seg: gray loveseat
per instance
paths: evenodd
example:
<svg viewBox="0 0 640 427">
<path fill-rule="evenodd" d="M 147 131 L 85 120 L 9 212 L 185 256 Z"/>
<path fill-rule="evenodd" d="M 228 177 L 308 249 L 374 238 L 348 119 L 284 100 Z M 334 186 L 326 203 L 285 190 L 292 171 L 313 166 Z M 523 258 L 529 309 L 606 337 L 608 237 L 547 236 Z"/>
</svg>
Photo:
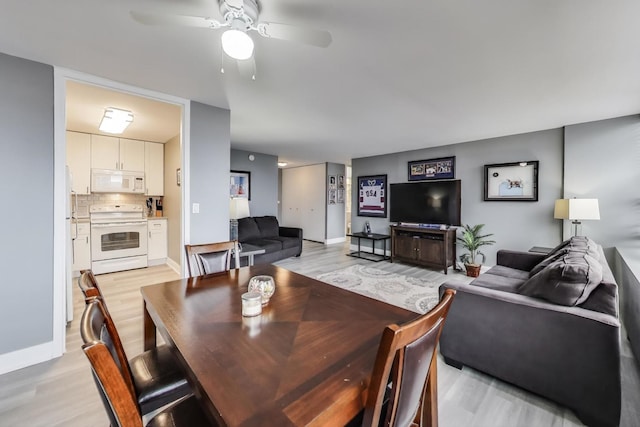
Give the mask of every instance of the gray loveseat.
<svg viewBox="0 0 640 427">
<path fill-rule="evenodd" d="M 458 290 L 441 335 L 440 350 L 447 364 L 460 368 L 466 365 L 555 401 L 573 410 L 583 423 L 589 426 L 619 426 L 621 405 L 620 352 L 620 326 L 618 314 L 618 288 L 600 245 L 584 237 L 577 237 L 564 242 L 547 255 L 502 250 L 498 252 L 496 265 L 469 284 L 447 282 L 440 286 L 440 293 L 449 288 Z"/>
<path fill-rule="evenodd" d="M 264 264 L 271 263 L 286 258 L 300 255 L 302 250 L 302 229 L 291 227 L 280 227 L 276 216 L 262 216 L 260 217 L 249 217 L 238 219 L 238 239 L 241 244 L 244 251 L 259 249 L 264 249 L 266 253 L 254 256 L 254 264 Z M 241 258 L 241 262 L 246 266 L 246 258 Z"/>
</svg>

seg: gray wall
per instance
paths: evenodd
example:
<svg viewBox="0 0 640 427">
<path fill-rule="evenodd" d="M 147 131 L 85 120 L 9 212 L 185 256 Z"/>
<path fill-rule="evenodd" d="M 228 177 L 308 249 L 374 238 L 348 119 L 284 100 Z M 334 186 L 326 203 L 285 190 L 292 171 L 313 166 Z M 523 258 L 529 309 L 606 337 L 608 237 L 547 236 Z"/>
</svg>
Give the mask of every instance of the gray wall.
<svg viewBox="0 0 640 427">
<path fill-rule="evenodd" d="M 0 294 L 0 354 L 6 353 L 48 342 L 53 339 L 53 187 L 54 183 L 53 70 L 51 66 L 6 55 L 0 53 L 0 132 L 2 136 L 0 162 L 0 170 L 2 185 L 2 195 L 5 202 L 0 222 L 0 269 L 2 273 L 2 284 Z"/>
<path fill-rule="evenodd" d="M 190 243 L 194 244 L 229 240 L 229 186 L 230 154 L 230 112 L 227 110 L 191 101 L 190 162 L 190 174 L 189 179 L 191 203 L 200 203 L 200 213 L 194 215 L 190 206 Z"/>
<path fill-rule="evenodd" d="M 278 175 L 277 156 L 239 150 L 231 150 L 231 170 L 246 171 L 251 172 L 250 189 L 250 212 L 252 216 L 278 215 Z M 252 153 L 255 157 L 254 161 L 250 161 L 248 157 Z"/>
<path fill-rule="evenodd" d="M 500 249 L 526 250 L 533 246 L 554 246 L 561 241 L 561 226 L 558 220 L 553 220 L 553 208 L 556 199 L 562 196 L 563 152 L 563 137 L 562 128 L 426 149 L 352 160 L 352 231 L 361 231 L 366 220 L 370 221 L 373 233 L 389 233 L 389 218 L 357 217 L 357 177 L 364 175 L 388 174 L 388 184 L 407 182 L 408 161 L 451 156 L 456 156 L 455 178 L 462 180 L 462 224 L 484 223 L 486 233 L 493 233 L 496 245 L 485 247 L 483 251 L 487 257 L 485 264 L 495 264 L 495 253 Z M 483 165 L 501 163 L 536 160 L 540 161 L 539 172 L 538 202 L 483 202 L 484 178 Z M 458 255 L 464 253 L 462 249 L 458 248 Z"/>
<path fill-rule="evenodd" d="M 582 221 L 582 234 L 589 236 L 605 247 L 618 246 L 637 246 L 640 238 L 640 192 L 637 187 L 640 180 L 640 118 L 636 115 L 625 117 L 570 126 L 565 127 L 565 171 L 564 182 L 565 198 L 598 198 L 601 219 L 597 221 Z M 572 235 L 573 231 L 569 221 L 565 221 L 565 234 Z"/>
<path fill-rule="evenodd" d="M 328 199 L 327 201 L 326 224 L 326 240 L 345 238 L 345 203 L 328 204 Z M 327 176 L 336 176 L 336 186 L 337 184 L 337 176 L 342 175 L 344 178 L 345 192 L 346 190 L 346 175 L 345 164 L 327 163 Z M 329 184 L 329 182 L 327 178 L 327 189 Z"/>
</svg>

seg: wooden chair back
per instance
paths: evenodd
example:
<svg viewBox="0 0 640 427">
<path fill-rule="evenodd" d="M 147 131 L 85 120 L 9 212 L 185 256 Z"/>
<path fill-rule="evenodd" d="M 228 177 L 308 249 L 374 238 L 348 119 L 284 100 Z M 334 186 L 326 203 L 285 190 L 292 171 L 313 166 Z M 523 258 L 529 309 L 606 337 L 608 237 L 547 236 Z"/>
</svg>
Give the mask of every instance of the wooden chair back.
<svg viewBox="0 0 640 427">
<path fill-rule="evenodd" d="M 84 344 L 87 345 L 98 342 L 102 342 L 108 349 L 114 361 L 120 372 L 122 378 L 131 394 L 136 397 L 135 388 L 133 378 L 126 354 L 116 327 L 111 317 L 100 298 L 96 297 L 86 300 L 86 305 L 80 323 L 80 333 Z"/>
<path fill-rule="evenodd" d="M 143 425 L 141 414 L 134 394 L 132 393 L 123 376 L 107 345 L 102 340 L 85 344 L 82 348 L 84 352 L 91 364 L 93 374 L 98 386 L 98 389 L 109 418 L 111 426 L 128 427 L 142 427 Z"/>
<path fill-rule="evenodd" d="M 81 270 L 81 274 L 78 279 L 78 285 L 80 289 L 85 297 L 85 299 L 94 297 L 98 297 L 102 298 L 102 292 L 94 275 L 91 269 Z"/>
<path fill-rule="evenodd" d="M 437 409 L 437 346 L 445 319 L 455 294 L 455 290 L 447 290 L 439 304 L 426 314 L 415 320 L 400 326 L 392 325 L 385 328 L 375 363 L 365 408 L 363 426 L 378 426 L 381 418 L 385 420 L 384 426 L 403 426 L 416 425 L 426 427 L 437 427 L 438 422 Z M 382 410 L 388 382 L 392 383 L 391 392 L 386 410 Z"/>
<path fill-rule="evenodd" d="M 227 241 L 223 242 L 195 245 L 185 245 L 187 257 L 187 264 L 190 278 L 207 274 L 217 273 L 230 270 L 232 256 L 235 256 L 235 268 L 239 268 L 238 255 L 238 241 Z"/>
</svg>

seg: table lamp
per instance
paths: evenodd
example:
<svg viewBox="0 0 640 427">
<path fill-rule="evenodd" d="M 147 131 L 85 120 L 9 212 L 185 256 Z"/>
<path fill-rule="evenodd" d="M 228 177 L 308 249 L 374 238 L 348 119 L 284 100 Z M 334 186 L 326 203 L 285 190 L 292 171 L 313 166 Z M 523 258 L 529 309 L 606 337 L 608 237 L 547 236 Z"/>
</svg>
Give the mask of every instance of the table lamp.
<svg viewBox="0 0 640 427">
<path fill-rule="evenodd" d="M 560 199 L 556 200 L 554 210 L 554 219 L 571 219 L 574 226 L 574 236 L 577 236 L 578 231 L 578 227 L 581 223 L 581 220 L 600 220 L 598 199 L 580 199 L 575 198 L 571 199 Z"/>
<path fill-rule="evenodd" d="M 238 197 L 230 199 L 230 209 L 229 213 L 230 221 L 230 240 L 238 240 L 238 219 L 248 217 L 250 216 L 249 206 L 249 202 L 247 198 L 241 198 Z"/>
</svg>

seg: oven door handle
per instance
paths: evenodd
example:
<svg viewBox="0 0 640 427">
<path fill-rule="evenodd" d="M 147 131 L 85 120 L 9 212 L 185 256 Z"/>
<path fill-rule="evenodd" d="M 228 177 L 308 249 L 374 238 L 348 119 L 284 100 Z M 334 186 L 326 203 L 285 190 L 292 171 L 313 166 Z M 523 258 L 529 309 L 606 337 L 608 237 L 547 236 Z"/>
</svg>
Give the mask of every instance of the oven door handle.
<svg viewBox="0 0 640 427">
<path fill-rule="evenodd" d="M 130 222 L 128 223 L 119 223 L 99 224 L 92 224 L 91 227 L 94 228 L 112 228 L 126 226 L 143 226 L 146 224 L 143 222 Z"/>
</svg>

